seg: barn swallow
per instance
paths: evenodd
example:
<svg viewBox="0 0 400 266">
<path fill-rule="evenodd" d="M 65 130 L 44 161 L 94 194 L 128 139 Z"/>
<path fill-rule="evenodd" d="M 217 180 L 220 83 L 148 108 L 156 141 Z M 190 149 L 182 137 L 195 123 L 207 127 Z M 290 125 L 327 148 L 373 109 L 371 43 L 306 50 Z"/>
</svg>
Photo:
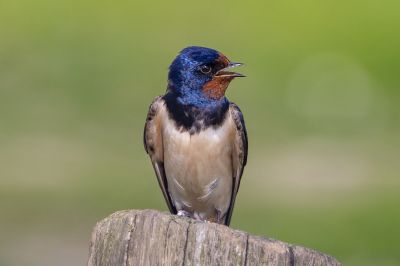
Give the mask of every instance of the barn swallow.
<svg viewBox="0 0 400 266">
<path fill-rule="evenodd" d="M 215 222 L 229 226 L 236 197 L 247 158 L 248 143 L 245 125 L 242 113 L 238 106 L 227 99 L 225 95 L 228 86 L 233 79 L 244 75 L 229 71 L 232 68 L 243 64 L 232 62 L 223 54 L 213 49 L 202 47 L 192 46 L 182 50 L 169 67 L 168 84 L 165 94 L 154 99 L 149 108 L 144 130 L 144 142 L 145 150 L 149 155 L 165 200 L 171 213 L 204 221 Z"/>
</svg>

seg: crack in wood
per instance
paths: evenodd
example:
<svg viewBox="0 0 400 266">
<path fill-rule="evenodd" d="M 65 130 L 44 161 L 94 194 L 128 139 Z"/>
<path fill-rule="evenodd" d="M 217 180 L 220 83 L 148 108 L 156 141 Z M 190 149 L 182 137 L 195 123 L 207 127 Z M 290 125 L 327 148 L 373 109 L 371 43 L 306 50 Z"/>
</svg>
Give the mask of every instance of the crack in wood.
<svg viewBox="0 0 400 266">
<path fill-rule="evenodd" d="M 167 252 L 168 235 L 168 234 L 171 222 L 173 221 L 173 218 L 171 218 L 168 223 L 167 226 L 165 237 L 164 248 L 164 254 L 168 253 Z"/>
<path fill-rule="evenodd" d="M 288 245 L 289 257 L 289 264 L 290 266 L 294 266 L 295 264 L 295 258 L 293 250 L 293 246 L 292 245 Z"/>
<path fill-rule="evenodd" d="M 248 257 L 248 253 L 249 239 L 249 235 L 250 234 L 246 233 L 246 238 L 245 251 L 244 264 L 245 266 L 249 264 L 247 264 Z"/>
<path fill-rule="evenodd" d="M 131 220 L 134 222 L 129 226 L 131 226 L 131 230 L 130 228 L 128 235 L 128 239 L 125 250 L 124 257 L 124 265 L 127 266 L 128 266 L 129 260 L 128 261 L 129 257 L 128 252 L 129 252 L 132 236 L 133 231 L 135 230 L 136 224 L 137 215 L 135 215 Z"/>
<path fill-rule="evenodd" d="M 186 229 L 186 238 L 184 247 L 183 251 L 184 255 L 183 257 L 182 266 L 186 265 L 185 264 L 187 249 L 189 236 L 189 232 L 191 224 L 190 219 L 188 222 L 188 225 Z"/>
</svg>

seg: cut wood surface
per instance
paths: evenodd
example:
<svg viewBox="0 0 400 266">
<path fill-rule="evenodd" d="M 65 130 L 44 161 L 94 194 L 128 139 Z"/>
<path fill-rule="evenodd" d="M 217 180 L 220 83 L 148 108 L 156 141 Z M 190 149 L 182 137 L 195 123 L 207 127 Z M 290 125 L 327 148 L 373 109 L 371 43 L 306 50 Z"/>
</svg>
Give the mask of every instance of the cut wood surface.
<svg viewBox="0 0 400 266">
<path fill-rule="evenodd" d="M 117 212 L 97 223 L 92 234 L 88 266 L 101 265 L 122 265 L 126 266 L 141 265 L 311 265 L 342 265 L 332 257 L 314 250 L 263 237 L 255 236 L 218 224 L 198 221 L 152 210 L 128 210 Z"/>
</svg>

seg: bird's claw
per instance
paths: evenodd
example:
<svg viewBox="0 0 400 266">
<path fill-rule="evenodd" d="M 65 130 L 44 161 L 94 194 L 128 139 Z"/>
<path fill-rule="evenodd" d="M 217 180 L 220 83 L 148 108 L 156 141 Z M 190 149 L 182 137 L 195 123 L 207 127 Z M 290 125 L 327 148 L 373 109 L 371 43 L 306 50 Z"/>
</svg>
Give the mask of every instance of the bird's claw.
<svg viewBox="0 0 400 266">
<path fill-rule="evenodd" d="M 190 218 L 192 217 L 190 213 L 184 210 L 179 210 L 177 213 L 178 216 L 182 216 Z"/>
</svg>

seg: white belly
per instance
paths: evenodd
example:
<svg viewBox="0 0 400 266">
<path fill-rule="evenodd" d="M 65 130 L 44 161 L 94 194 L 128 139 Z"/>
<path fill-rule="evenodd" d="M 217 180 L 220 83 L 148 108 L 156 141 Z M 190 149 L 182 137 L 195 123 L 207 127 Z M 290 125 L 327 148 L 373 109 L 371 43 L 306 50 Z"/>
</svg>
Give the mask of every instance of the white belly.
<svg viewBox="0 0 400 266">
<path fill-rule="evenodd" d="M 187 132 L 181 132 L 177 130 L 173 122 L 166 118 L 163 124 L 164 165 L 168 183 L 169 192 L 173 202 L 178 210 L 186 210 L 203 219 L 212 217 L 213 219 L 217 211 L 225 215 L 230 203 L 232 188 L 232 150 L 233 146 L 232 137 L 232 124 L 228 121 L 216 129 L 211 127 L 198 133 L 191 135 Z"/>
</svg>

